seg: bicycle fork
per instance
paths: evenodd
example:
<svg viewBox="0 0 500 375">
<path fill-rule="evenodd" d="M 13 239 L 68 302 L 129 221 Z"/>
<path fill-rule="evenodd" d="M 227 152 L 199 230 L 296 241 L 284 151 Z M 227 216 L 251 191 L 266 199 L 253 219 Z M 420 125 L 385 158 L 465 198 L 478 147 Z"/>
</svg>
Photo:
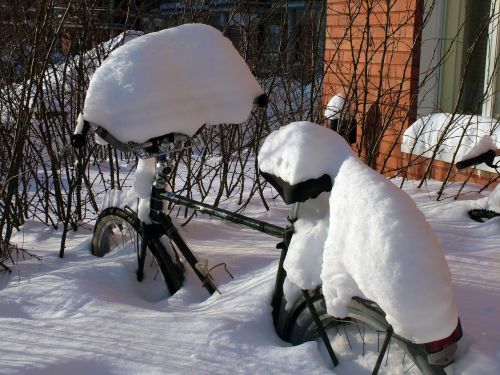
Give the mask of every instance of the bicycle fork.
<svg viewBox="0 0 500 375">
<path fill-rule="evenodd" d="M 138 253 L 137 252 L 138 260 L 137 281 L 142 282 L 144 275 L 144 268 L 146 256 L 147 248 L 149 246 L 152 239 L 151 235 L 151 231 L 145 223 L 141 223 L 142 230 L 143 236 L 142 234 L 142 239 Z"/>
</svg>

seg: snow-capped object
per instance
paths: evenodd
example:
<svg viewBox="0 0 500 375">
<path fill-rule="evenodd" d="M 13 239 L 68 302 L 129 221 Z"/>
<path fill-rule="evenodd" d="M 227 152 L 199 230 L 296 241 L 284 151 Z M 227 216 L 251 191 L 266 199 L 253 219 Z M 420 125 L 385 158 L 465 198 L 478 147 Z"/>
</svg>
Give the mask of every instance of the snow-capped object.
<svg viewBox="0 0 500 375">
<path fill-rule="evenodd" d="M 204 124 L 233 123 L 241 123 L 247 120 L 253 106 L 254 99 L 261 94 L 262 90 L 242 58 L 229 40 L 213 27 L 201 24 L 186 24 L 139 37 L 118 48 L 102 63 L 93 76 L 88 89 L 84 109 L 84 119 L 103 127 L 114 136 L 123 142 L 133 141 L 140 142 L 172 132 L 177 132 L 192 135 Z"/>
<path fill-rule="evenodd" d="M 134 189 L 137 194 L 139 198 L 149 198 L 151 195 L 152 186 L 154 181 L 155 173 L 155 166 L 156 162 L 155 158 L 149 158 L 147 159 L 139 159 L 136 171 L 133 185 Z"/>
<path fill-rule="evenodd" d="M 311 178 L 317 178 L 327 173 L 333 181 L 343 161 L 354 154 L 343 138 L 333 131 L 322 126 L 308 122 L 294 122 L 275 131 L 268 136 L 263 144 L 258 157 L 260 170 L 279 177 L 290 184 L 295 184 Z M 320 275 L 323 257 L 323 251 L 328 229 L 328 220 L 329 212 L 328 205 L 329 193 L 325 192 L 314 198 L 301 203 L 298 219 L 294 224 L 295 231 L 290 243 L 284 265 L 287 275 L 287 280 L 303 290 L 315 287 L 321 283 Z"/>
<path fill-rule="evenodd" d="M 279 177 L 290 184 L 295 184 L 313 178 L 317 178 L 325 174 L 329 174 L 333 181 L 343 161 L 353 154 L 348 144 L 339 134 L 325 127 L 309 122 L 304 121 L 289 124 L 271 133 L 266 139 L 259 152 L 258 160 L 260 170 Z"/>
<path fill-rule="evenodd" d="M 320 276 L 322 267 L 324 246 L 328 233 L 329 217 L 329 202 L 330 192 L 324 192 L 314 199 L 310 199 L 300 204 L 299 218 L 294 222 L 294 233 L 289 245 L 286 258 L 284 263 L 284 267 L 287 273 L 287 280 L 301 289 L 311 289 L 321 284 L 321 280 Z M 294 302 L 288 295 L 285 295 L 287 302 Z"/>
<path fill-rule="evenodd" d="M 146 159 L 139 159 L 134 179 L 133 186 L 135 192 L 139 199 L 138 210 L 138 217 L 142 222 L 151 223 L 151 219 L 149 217 L 151 192 L 156 170 L 155 168 L 156 160 L 155 158 L 150 158 Z"/>
<path fill-rule="evenodd" d="M 340 94 L 335 94 L 329 101 L 327 105 L 325 110 L 324 115 L 328 120 L 341 119 L 339 118 L 345 117 L 350 118 L 350 114 L 349 109 L 344 107 L 346 105 L 344 96 Z"/>
<path fill-rule="evenodd" d="M 453 298 L 450 273 L 440 245 L 433 231 L 411 198 L 384 177 L 364 164 L 355 156 L 345 161 L 337 174 L 330 198 L 330 225 L 325 247 L 321 278 L 328 311 L 332 315 L 341 317 L 346 315 L 346 305 L 353 296 L 360 296 L 377 302 L 386 313 L 388 321 L 399 334 L 417 343 L 429 342 L 447 337 L 455 329 L 459 316 Z"/>
<path fill-rule="evenodd" d="M 490 136 L 497 148 L 500 147 L 500 124 L 497 119 L 482 116 L 457 114 L 453 115 L 448 113 L 436 113 L 417 119 L 404 133 L 401 148 L 402 152 L 410 153 L 427 157 L 431 157 L 436 147 L 439 147 L 436 157 L 437 160 L 451 162 L 454 154 L 458 150 L 455 161 L 463 160 L 470 150 L 485 136 Z M 487 169 L 489 167 L 481 166 L 481 168 Z"/>
<path fill-rule="evenodd" d="M 500 213 L 500 185 L 499 183 L 493 191 L 488 197 L 486 209 L 494 211 Z"/>
<path fill-rule="evenodd" d="M 464 160 L 474 158 L 478 156 L 487 152 L 487 151 L 492 150 L 496 151 L 498 148 L 491 136 L 487 135 L 484 135 L 475 146 L 470 149 L 468 153 L 464 156 L 462 160 Z"/>
</svg>

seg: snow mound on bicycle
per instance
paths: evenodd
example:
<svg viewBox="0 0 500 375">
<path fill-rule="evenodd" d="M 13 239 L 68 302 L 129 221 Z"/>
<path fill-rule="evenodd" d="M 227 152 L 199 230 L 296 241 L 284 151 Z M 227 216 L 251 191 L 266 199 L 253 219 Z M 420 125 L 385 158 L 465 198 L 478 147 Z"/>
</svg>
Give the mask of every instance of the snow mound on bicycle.
<svg viewBox="0 0 500 375">
<path fill-rule="evenodd" d="M 302 204 L 298 220 L 294 224 L 295 231 L 290 244 L 284 265 L 289 283 L 284 286 L 287 297 L 293 293 L 290 283 L 301 289 L 311 289 L 322 283 L 328 311 L 331 315 L 342 317 L 347 313 L 346 307 L 352 297 L 358 296 L 375 301 L 386 312 L 388 321 L 397 333 L 417 343 L 431 342 L 448 336 L 457 326 L 458 314 L 453 298 L 450 273 L 440 245 L 430 226 L 409 196 L 381 175 L 364 164 L 355 156 L 345 141 L 337 133 L 313 123 L 301 122 L 288 125 L 272 133 L 265 141 L 259 154 L 259 166 L 262 171 L 277 176 L 291 184 L 296 184 L 328 173 L 334 184 L 327 204 L 324 194 Z"/>
<path fill-rule="evenodd" d="M 309 179 L 318 177 L 324 174 L 335 176 L 344 160 L 354 154 L 346 142 L 336 133 L 322 126 L 304 121 L 289 124 L 270 134 L 266 139 L 259 152 L 258 160 L 260 171 L 279 177 L 291 185 L 303 182 Z M 287 271 L 287 281 L 285 287 L 285 293 L 288 302 L 292 300 L 293 287 L 289 281 L 303 289 L 315 288 L 321 282 L 320 275 L 322 264 L 323 247 L 328 231 L 328 199 L 329 193 L 321 193 L 316 199 L 310 199 L 302 203 L 300 216 L 294 224 L 295 231 L 289 246 L 284 266 Z"/>
<path fill-rule="evenodd" d="M 260 170 L 279 177 L 292 185 L 326 174 L 335 177 L 343 161 L 353 154 L 353 152 L 343 138 L 335 132 L 320 125 L 305 121 L 290 123 L 268 135 L 259 152 L 258 161 Z"/>
<path fill-rule="evenodd" d="M 448 336 L 457 327 L 458 313 L 453 298 L 450 273 L 440 245 L 435 234 L 423 215 L 409 196 L 381 175 L 364 164 L 358 158 L 352 157 L 344 162 L 335 180 L 330 199 L 330 225 L 325 247 L 321 277 L 328 311 L 333 315 L 341 316 L 346 314 L 346 305 L 352 297 L 359 296 L 375 301 L 385 311 L 387 319 L 397 333 L 417 343 L 431 342 Z"/>
<path fill-rule="evenodd" d="M 132 141 L 143 142 L 151 138 L 174 132 L 192 135 L 204 124 L 241 123 L 247 120 L 252 109 L 254 99 L 261 94 L 262 90 L 242 58 L 235 49 L 230 41 L 214 28 L 207 25 L 197 24 L 187 24 L 139 37 L 116 49 L 95 72 L 89 85 L 84 106 L 84 119 L 103 127 L 116 138 L 124 142 Z"/>
</svg>

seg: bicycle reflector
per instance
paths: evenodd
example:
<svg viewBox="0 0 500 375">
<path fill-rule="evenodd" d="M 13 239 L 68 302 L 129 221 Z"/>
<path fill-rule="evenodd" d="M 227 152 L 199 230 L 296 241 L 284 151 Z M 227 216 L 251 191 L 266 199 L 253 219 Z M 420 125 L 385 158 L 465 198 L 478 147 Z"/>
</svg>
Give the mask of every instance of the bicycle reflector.
<svg viewBox="0 0 500 375">
<path fill-rule="evenodd" d="M 450 336 L 442 339 L 425 344 L 426 351 L 430 354 L 438 352 L 452 345 L 458 341 L 463 335 L 461 324 L 459 319 L 457 326 Z"/>
</svg>

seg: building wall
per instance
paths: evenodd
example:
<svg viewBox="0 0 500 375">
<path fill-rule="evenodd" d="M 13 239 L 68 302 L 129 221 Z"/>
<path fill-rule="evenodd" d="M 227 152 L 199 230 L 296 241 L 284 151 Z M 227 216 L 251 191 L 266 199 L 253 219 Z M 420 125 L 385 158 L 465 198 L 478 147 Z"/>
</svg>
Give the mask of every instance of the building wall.
<svg viewBox="0 0 500 375">
<path fill-rule="evenodd" d="M 368 164 L 385 174 L 393 176 L 401 172 L 408 163 L 409 155 L 400 152 L 400 143 L 403 132 L 416 118 L 418 101 L 420 50 L 420 45 L 424 0 L 363 0 L 359 1 L 339 0 L 328 0 L 326 27 L 324 105 L 334 94 L 341 93 L 346 97 L 350 107 L 355 112 L 358 125 L 358 140 L 355 148 Z M 468 178 L 470 182 L 485 183 L 493 176 L 484 172 L 456 173 L 453 167 L 451 173 L 452 178 L 459 181 Z M 426 158 L 411 161 L 417 165 L 408 169 L 406 173 L 407 178 L 419 179 L 427 169 Z M 438 161 L 432 164 L 430 177 L 445 180 L 450 164 Z M 385 135 L 380 139 L 376 136 L 381 133 Z M 366 153 L 371 148 L 373 152 Z"/>
</svg>

